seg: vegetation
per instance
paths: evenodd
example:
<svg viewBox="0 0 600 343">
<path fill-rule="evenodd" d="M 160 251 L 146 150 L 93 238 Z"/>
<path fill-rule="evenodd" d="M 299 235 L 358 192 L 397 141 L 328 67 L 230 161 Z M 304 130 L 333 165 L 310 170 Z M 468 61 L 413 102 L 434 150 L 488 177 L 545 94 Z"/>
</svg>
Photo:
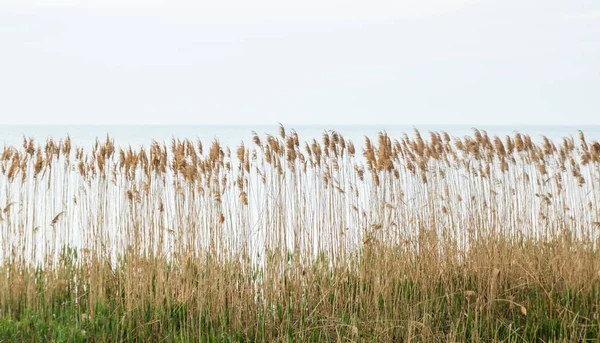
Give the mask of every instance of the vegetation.
<svg viewBox="0 0 600 343">
<path fill-rule="evenodd" d="M 131 342 L 362 342 L 506 341 L 567 342 L 597 341 L 600 337 L 600 256 L 598 252 L 600 221 L 600 143 L 567 137 L 558 145 L 544 137 L 537 144 L 526 134 L 490 138 L 485 131 L 474 130 L 472 137 L 452 138 L 446 133 L 432 133 L 424 140 L 419 132 L 394 139 L 383 132 L 373 141 L 366 137 L 361 153 L 337 132 L 325 132 L 321 141 L 301 142 L 297 134 L 281 127 L 278 135 L 254 136 L 251 146 L 241 145 L 233 153 L 214 140 L 206 150 L 201 142 L 173 139 L 169 146 L 155 142 L 150 147 L 120 148 L 108 137 L 90 149 L 72 148 L 70 138 L 38 145 L 26 137 L 22 147 L 4 146 L 0 163 L 0 341 Z"/>
</svg>

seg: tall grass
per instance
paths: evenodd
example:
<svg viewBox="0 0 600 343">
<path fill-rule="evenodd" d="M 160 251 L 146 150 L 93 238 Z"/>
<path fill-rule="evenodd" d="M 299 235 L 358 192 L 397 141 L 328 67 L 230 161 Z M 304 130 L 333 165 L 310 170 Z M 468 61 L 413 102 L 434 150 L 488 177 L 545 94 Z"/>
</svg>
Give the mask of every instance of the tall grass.
<svg viewBox="0 0 600 343">
<path fill-rule="evenodd" d="M 278 135 L 255 136 L 250 144 L 225 148 L 216 140 L 205 146 L 206 142 L 174 139 L 168 144 L 153 142 L 150 147 L 121 148 L 108 136 L 90 149 L 72 147 L 70 138 L 39 144 L 25 137 L 22 146 L 5 146 L 0 157 L 0 341 L 339 341 L 594 341 L 599 338 L 600 264 L 598 245 L 600 222 L 600 143 L 586 141 L 583 133 L 556 143 L 544 137 L 536 143 L 526 134 L 490 138 L 485 131 L 474 130 L 471 137 L 453 138 L 444 132 L 432 132 L 424 139 L 419 131 L 395 138 L 384 133 L 365 139 L 362 150 L 336 132 L 326 131 L 320 141 L 302 142 L 296 133 L 281 126 Z"/>
</svg>

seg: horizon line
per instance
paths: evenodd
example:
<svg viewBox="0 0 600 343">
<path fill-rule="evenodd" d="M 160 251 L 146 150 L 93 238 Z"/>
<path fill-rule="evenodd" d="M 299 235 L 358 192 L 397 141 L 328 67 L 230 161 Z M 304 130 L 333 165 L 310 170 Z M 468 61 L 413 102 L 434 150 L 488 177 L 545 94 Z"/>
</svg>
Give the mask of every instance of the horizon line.
<svg viewBox="0 0 600 343">
<path fill-rule="evenodd" d="M 554 127 L 552 128 L 565 127 L 571 128 L 578 127 L 600 127 L 600 124 L 584 124 L 580 123 L 576 124 L 497 124 L 452 124 L 438 123 L 396 124 L 388 124 L 382 123 L 380 124 L 281 124 L 285 127 L 373 127 L 424 127 L 437 126 L 466 128 L 491 127 Z M 267 124 L 263 123 L 257 124 L 187 124 L 183 123 L 173 124 L 132 124 L 128 123 L 110 124 L 58 124 L 54 123 L 50 124 L 28 124 L 16 123 L 4 124 L 0 123 L 0 127 L 142 127 L 165 128 L 203 127 L 220 127 L 241 128 L 264 127 L 279 127 L 281 123 Z"/>
</svg>

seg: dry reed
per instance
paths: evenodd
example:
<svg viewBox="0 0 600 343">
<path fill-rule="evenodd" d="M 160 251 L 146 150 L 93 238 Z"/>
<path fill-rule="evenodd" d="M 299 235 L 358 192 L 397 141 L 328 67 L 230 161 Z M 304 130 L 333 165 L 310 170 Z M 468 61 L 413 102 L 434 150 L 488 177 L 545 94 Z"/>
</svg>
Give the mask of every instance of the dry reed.
<svg viewBox="0 0 600 343">
<path fill-rule="evenodd" d="M 491 138 L 484 130 L 474 130 L 473 137 L 452 138 L 446 133 L 431 132 L 428 141 L 417 131 L 398 140 L 382 132 L 374 140 L 366 136 L 363 152 L 357 155 L 354 143 L 336 132 L 325 132 L 321 139 L 302 144 L 296 132 L 279 125 L 279 136 L 253 134 L 253 146 L 239 145 L 234 153 L 215 139 L 205 153 L 202 142 L 173 139 L 169 146 L 154 141 L 149 148 L 118 148 L 110 137 L 96 143 L 91 150 L 71 146 L 70 138 L 38 145 L 25 137 L 22 147 L 4 146 L 0 159 L 0 256 L 3 276 L 0 280 L 0 315 L 22 322 L 26 311 L 40 312 L 46 323 L 63 310 L 77 315 L 76 329 L 64 337 L 96 341 L 175 340 L 177 335 L 195 340 L 297 341 L 451 341 L 538 340 L 579 341 L 599 338 L 600 262 L 598 247 L 600 215 L 600 143 L 587 141 L 581 131 L 578 145 L 569 136 L 558 146 L 544 136 L 538 145 L 527 134 Z M 54 332 L 44 338 L 57 339 Z"/>
</svg>

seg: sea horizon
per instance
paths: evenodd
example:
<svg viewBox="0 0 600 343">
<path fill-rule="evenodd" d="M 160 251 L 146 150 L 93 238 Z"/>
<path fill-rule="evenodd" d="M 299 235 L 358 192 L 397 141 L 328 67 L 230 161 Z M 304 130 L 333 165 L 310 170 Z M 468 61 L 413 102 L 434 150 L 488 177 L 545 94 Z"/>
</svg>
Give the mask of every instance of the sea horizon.
<svg viewBox="0 0 600 343">
<path fill-rule="evenodd" d="M 222 125 L 157 125 L 153 124 L 135 125 L 122 124 L 110 125 L 40 125 L 5 124 L 0 126 L 0 144 L 5 146 L 20 145 L 25 137 L 41 142 L 49 138 L 60 139 L 69 136 L 74 144 L 89 147 L 98 139 L 105 138 L 107 134 L 120 146 L 147 146 L 154 141 L 161 143 L 170 142 L 173 138 L 198 140 L 209 142 L 216 139 L 225 146 L 235 147 L 242 143 L 251 144 L 253 132 L 264 138 L 267 134 L 274 135 L 279 134 L 279 124 L 270 124 L 250 125 L 244 124 Z M 284 129 L 296 131 L 301 141 L 320 140 L 324 132 L 336 131 L 361 147 L 365 136 L 374 138 L 381 132 L 385 132 L 392 138 L 400 138 L 406 135 L 413 137 L 415 128 L 427 139 L 428 133 L 445 131 L 452 137 L 472 136 L 475 129 L 484 130 L 491 136 L 503 137 L 517 133 L 528 134 L 535 141 L 541 141 L 543 136 L 558 143 L 563 137 L 576 136 L 581 129 L 588 141 L 600 140 L 600 125 L 474 125 L 420 124 L 408 125 L 375 124 L 365 125 L 343 124 L 322 125 L 318 124 L 300 125 L 284 124 Z"/>
</svg>

